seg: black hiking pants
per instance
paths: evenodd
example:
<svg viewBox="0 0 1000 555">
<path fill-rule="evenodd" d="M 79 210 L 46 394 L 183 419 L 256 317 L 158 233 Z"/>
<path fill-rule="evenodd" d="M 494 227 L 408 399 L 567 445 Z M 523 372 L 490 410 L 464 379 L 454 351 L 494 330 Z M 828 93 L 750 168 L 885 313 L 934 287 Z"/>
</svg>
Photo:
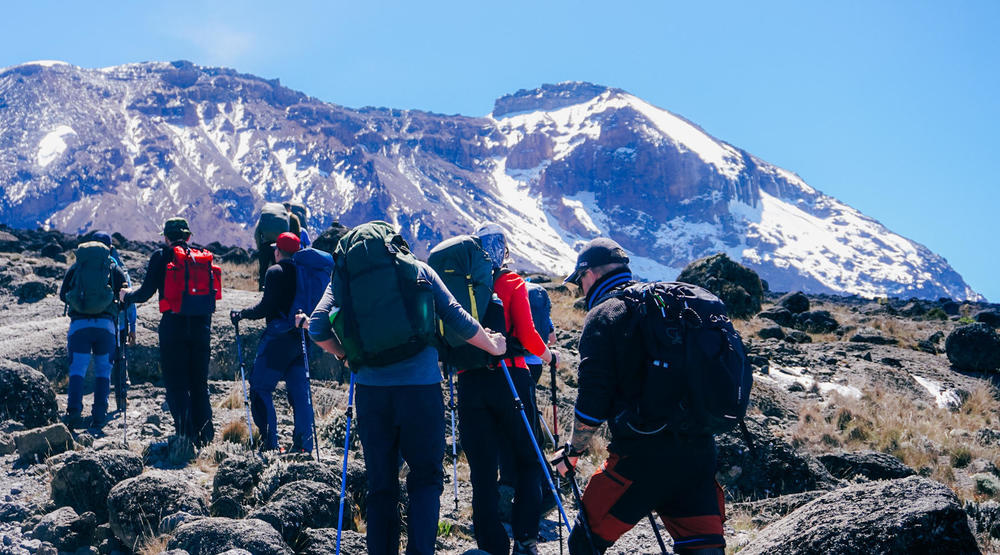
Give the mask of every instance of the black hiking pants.
<svg viewBox="0 0 1000 555">
<path fill-rule="evenodd" d="M 473 487 L 473 514 L 474 534 L 478 548 L 494 555 L 507 555 L 510 551 L 510 541 L 500 519 L 499 511 L 498 470 L 501 451 L 511 452 L 516 477 L 511 526 L 515 540 L 534 540 L 538 534 L 542 494 L 541 483 L 542 469 L 511 393 L 502 369 L 475 369 L 460 372 L 458 383 L 458 404 L 460 441 L 469 461 L 471 482 Z M 510 373 L 530 423 L 536 420 L 534 402 L 535 386 L 527 369 L 512 367 Z"/>
<path fill-rule="evenodd" d="M 176 434 L 185 436 L 199 444 L 207 444 L 215 437 L 207 381 L 210 356 L 210 339 L 211 316 L 186 316 L 169 313 L 163 313 L 159 326 L 160 358 L 168 405 L 173 418 Z"/>
</svg>

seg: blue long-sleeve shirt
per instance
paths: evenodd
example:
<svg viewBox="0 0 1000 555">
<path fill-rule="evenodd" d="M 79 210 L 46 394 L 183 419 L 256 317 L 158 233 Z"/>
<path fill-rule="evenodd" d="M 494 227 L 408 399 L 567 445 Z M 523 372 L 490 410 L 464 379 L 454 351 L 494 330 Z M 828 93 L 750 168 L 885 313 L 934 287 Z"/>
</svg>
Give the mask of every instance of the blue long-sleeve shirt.
<svg viewBox="0 0 1000 555">
<path fill-rule="evenodd" d="M 135 333 L 137 317 L 137 310 L 135 304 L 129 304 L 123 314 L 119 313 L 119 321 L 118 325 L 119 329 L 127 329 L 127 333 Z M 111 255 L 120 269 L 124 272 L 126 288 L 131 289 L 132 283 L 127 269 L 124 265 L 117 249 L 111 248 Z"/>
<path fill-rule="evenodd" d="M 371 386 L 425 385 L 441 382 L 442 377 L 438 365 L 438 351 L 432 345 L 415 355 L 402 361 L 384 366 L 353 368 L 357 372 L 356 383 Z M 466 312 L 449 291 L 434 270 L 422 262 L 418 262 L 419 268 L 418 278 L 426 279 L 432 286 L 435 312 L 445 325 L 466 339 L 472 338 L 478 331 L 480 326 L 472 316 Z M 334 284 L 332 280 L 310 318 L 309 332 L 314 341 L 320 342 L 333 338 L 334 333 L 329 316 L 339 310 L 340 305 L 334 295 Z"/>
</svg>

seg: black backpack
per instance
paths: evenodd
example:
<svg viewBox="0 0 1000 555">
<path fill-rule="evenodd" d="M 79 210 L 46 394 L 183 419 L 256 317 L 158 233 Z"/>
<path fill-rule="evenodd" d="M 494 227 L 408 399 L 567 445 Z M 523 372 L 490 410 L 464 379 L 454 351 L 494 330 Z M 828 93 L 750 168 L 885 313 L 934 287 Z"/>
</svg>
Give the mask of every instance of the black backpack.
<svg viewBox="0 0 1000 555">
<path fill-rule="evenodd" d="M 633 285 L 615 294 L 625 301 L 631 317 L 630 331 L 639 334 L 645 355 L 645 361 L 628 389 L 633 397 L 631 406 L 615 418 L 616 431 L 627 435 L 645 436 L 667 431 L 684 435 L 713 435 L 731 430 L 741 422 L 747 410 L 753 378 L 741 338 L 727 315 L 725 304 L 717 297 L 699 286 L 676 282 L 653 282 Z"/>
</svg>

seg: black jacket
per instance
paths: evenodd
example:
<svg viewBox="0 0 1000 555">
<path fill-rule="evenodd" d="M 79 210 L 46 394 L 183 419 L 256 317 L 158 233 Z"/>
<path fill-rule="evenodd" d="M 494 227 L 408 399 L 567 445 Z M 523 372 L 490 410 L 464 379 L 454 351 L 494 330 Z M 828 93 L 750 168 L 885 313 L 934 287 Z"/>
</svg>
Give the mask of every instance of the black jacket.
<svg viewBox="0 0 1000 555">
<path fill-rule="evenodd" d="M 287 315 L 293 302 L 296 291 L 296 271 L 293 261 L 283 260 L 269 267 L 265 275 L 265 281 L 263 295 L 259 303 L 251 308 L 244 309 L 241 313 L 242 318 L 253 320 L 263 318 L 268 322 Z"/>
</svg>

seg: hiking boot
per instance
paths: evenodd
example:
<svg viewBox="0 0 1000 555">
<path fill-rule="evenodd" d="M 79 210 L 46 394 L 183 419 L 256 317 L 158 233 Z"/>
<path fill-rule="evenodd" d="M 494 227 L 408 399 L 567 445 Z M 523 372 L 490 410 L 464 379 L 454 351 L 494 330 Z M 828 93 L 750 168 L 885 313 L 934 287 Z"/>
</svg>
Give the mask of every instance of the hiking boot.
<svg viewBox="0 0 1000 555">
<path fill-rule="evenodd" d="M 100 415 L 94 414 L 88 421 L 88 430 L 101 431 L 107 423 L 108 420 L 106 415 Z"/>
<path fill-rule="evenodd" d="M 71 430 L 83 428 L 85 423 L 83 418 L 81 412 L 74 411 L 72 412 L 68 412 L 61 417 L 61 421 L 67 428 Z"/>
<path fill-rule="evenodd" d="M 538 555 L 537 544 L 535 540 L 524 540 L 522 541 L 515 541 L 513 545 L 512 555 Z"/>
</svg>

